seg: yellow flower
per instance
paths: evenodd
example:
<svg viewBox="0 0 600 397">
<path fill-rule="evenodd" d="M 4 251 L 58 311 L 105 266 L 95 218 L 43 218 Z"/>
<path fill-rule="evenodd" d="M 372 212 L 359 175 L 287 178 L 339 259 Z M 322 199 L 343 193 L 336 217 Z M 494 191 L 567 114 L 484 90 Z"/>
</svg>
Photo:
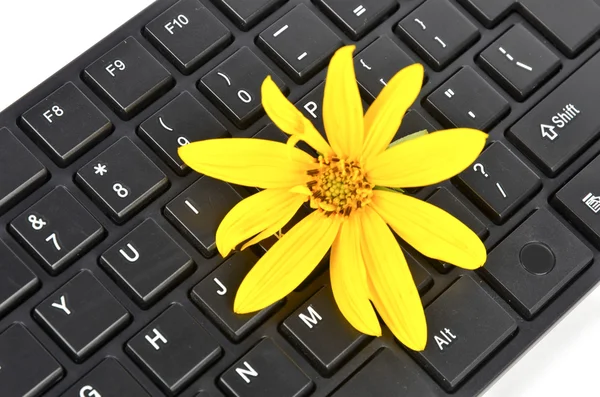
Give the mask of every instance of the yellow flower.
<svg viewBox="0 0 600 397">
<path fill-rule="evenodd" d="M 412 197 L 392 191 L 379 190 L 374 187 L 408 188 L 431 185 L 452 177 L 471 165 L 483 148 L 488 135 L 473 129 L 455 129 L 436 132 L 388 147 L 399 128 L 404 114 L 418 96 L 424 76 L 423 66 L 416 64 L 405 68 L 394 76 L 364 115 L 353 65 L 353 45 L 337 50 L 330 63 L 326 81 L 323 108 L 323 117 L 329 144 L 315 128 L 284 96 L 269 76 L 262 85 L 262 103 L 267 114 L 278 127 L 292 137 L 287 144 L 255 139 L 220 139 L 192 143 L 179 149 L 180 157 L 197 172 L 232 183 L 266 189 L 238 203 L 223 220 L 216 234 L 218 251 L 225 257 L 241 244 L 243 249 L 276 233 L 288 222 L 304 202 L 308 201 L 315 210 L 286 233 L 252 268 L 237 291 L 234 306 L 235 313 L 247 313 L 260 310 L 278 301 L 294 290 L 314 269 L 331 247 L 330 268 L 331 287 L 338 307 L 350 324 L 365 334 L 381 336 L 381 328 L 373 306 L 398 340 L 413 350 L 424 350 L 427 338 L 426 321 L 420 297 L 401 249 L 390 227 L 403 239 L 426 256 L 468 269 L 475 269 L 485 264 L 486 250 L 480 239 L 467 227 L 443 210 Z M 318 159 L 292 146 L 302 139 L 320 154 Z"/>
</svg>

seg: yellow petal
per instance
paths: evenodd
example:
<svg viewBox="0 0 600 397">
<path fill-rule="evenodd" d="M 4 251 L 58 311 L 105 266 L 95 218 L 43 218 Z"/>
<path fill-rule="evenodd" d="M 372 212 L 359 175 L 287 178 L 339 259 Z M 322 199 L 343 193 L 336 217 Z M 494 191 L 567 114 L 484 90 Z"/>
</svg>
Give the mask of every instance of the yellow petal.
<svg viewBox="0 0 600 397">
<path fill-rule="evenodd" d="M 401 143 L 370 159 L 364 166 L 370 182 L 378 186 L 410 188 L 425 186 L 441 182 L 454 176 L 461 172 L 474 162 L 480 154 L 486 142 L 487 134 L 477 130 L 469 129 L 451 129 L 432 133 Z"/>
<path fill-rule="evenodd" d="M 267 140 L 240 138 L 227 138 L 201 141 L 192 143 L 179 148 L 179 156 L 190 168 L 205 175 L 231 183 L 253 187 L 268 188 L 290 188 L 297 185 L 305 184 L 310 179 L 306 173 L 309 169 L 314 169 L 314 159 L 306 153 L 296 148 L 290 147 L 282 143 Z"/>
<path fill-rule="evenodd" d="M 225 216 L 216 232 L 216 246 L 224 258 L 241 243 L 275 225 L 286 224 L 293 216 L 305 200 L 306 196 L 291 192 L 287 189 L 267 189 L 255 194 L 239 203 Z M 270 237 L 274 232 L 263 237 L 264 238 Z"/>
<path fill-rule="evenodd" d="M 364 211 L 360 212 L 362 231 L 361 247 L 369 281 L 371 295 L 371 299 L 380 315 L 397 339 L 410 349 L 420 351 L 424 349 L 427 341 L 427 327 L 422 302 L 404 256 L 394 236 L 380 216 L 367 206 Z"/>
<path fill-rule="evenodd" d="M 369 294 L 366 271 L 362 256 L 360 245 L 361 233 L 360 229 L 361 225 L 358 216 L 350 216 L 342 225 L 337 237 L 332 246 L 330 264 L 330 272 L 331 284 L 335 300 L 340 310 L 349 323 L 359 331 L 368 335 L 381 336 L 381 330 L 377 317 L 369 299 Z"/>
<path fill-rule="evenodd" d="M 426 256 L 446 262 L 467 269 L 476 269 L 484 265 L 486 258 L 486 247 L 473 231 L 451 215 L 439 208 L 430 204 L 403 194 L 376 190 L 373 197 L 372 207 L 391 227 L 399 236 L 416 249 Z"/>
<path fill-rule="evenodd" d="M 364 137 L 364 116 L 362 104 L 354 69 L 353 52 L 356 46 L 346 46 L 336 51 L 330 62 L 325 85 L 323 104 L 323 120 L 328 139 L 335 153 L 339 156 L 353 160 L 357 160 L 361 154 Z"/>
<path fill-rule="evenodd" d="M 336 216 L 327 217 L 321 212 L 315 211 L 301 221 L 288 232 L 262 257 L 245 277 L 237 292 L 234 304 L 234 312 L 240 314 L 258 311 L 280 300 L 296 288 L 316 267 L 331 246 L 339 230 L 341 218 Z"/>
<path fill-rule="evenodd" d="M 365 130 L 365 141 L 361 160 L 366 161 L 371 157 L 380 154 L 388 147 L 399 128 L 405 113 L 417 98 L 421 89 L 424 77 L 424 70 L 422 65 L 418 64 L 414 64 L 399 71 L 387 84 L 369 108 L 365 116 L 364 126 Z"/>
<path fill-rule="evenodd" d="M 261 88 L 262 96 L 262 104 L 268 116 L 278 128 L 288 134 L 296 137 L 296 138 L 305 142 L 312 147 L 319 153 L 326 155 L 333 155 L 333 151 L 327 142 L 308 119 L 289 101 L 274 82 L 269 75 L 264 81 Z"/>
</svg>

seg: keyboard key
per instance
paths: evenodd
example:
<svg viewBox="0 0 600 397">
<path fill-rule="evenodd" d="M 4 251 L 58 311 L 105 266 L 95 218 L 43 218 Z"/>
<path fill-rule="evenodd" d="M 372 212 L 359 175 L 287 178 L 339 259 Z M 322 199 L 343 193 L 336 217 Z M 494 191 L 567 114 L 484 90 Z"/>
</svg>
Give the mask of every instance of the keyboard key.
<svg viewBox="0 0 600 397">
<path fill-rule="evenodd" d="M 242 198 L 239 193 L 226 183 L 207 177 L 203 177 L 196 182 L 173 200 L 166 206 L 164 213 L 168 220 L 206 256 L 210 257 L 216 253 L 215 235 L 219 225 L 225 216 Z"/>
<path fill-rule="evenodd" d="M 112 123 L 73 83 L 68 82 L 35 106 L 22 115 L 22 120 L 26 130 L 30 133 L 32 137 L 59 166 L 65 166 L 71 163 L 77 158 L 110 133 L 112 129 Z"/>
<path fill-rule="evenodd" d="M 351 1 L 345 0 L 315 0 L 316 4 L 322 9 L 324 13 L 336 23 L 348 36 L 354 40 L 358 40 L 380 23 L 385 18 L 396 10 L 399 4 L 394 0 L 355 0 Z"/>
<path fill-rule="evenodd" d="M 476 17 L 477 17 L 484 26 L 490 28 L 496 25 L 503 17 L 507 15 L 512 8 L 515 3 L 516 5 L 516 0 L 496 0 L 492 1 L 486 0 L 458 0 L 458 2 Z"/>
<path fill-rule="evenodd" d="M 372 338 L 359 332 L 350 325 L 339 310 L 336 304 L 330 287 L 324 287 L 288 317 L 281 326 L 281 332 L 299 351 L 306 355 L 313 365 L 325 376 L 331 375 L 344 363 L 357 353 Z"/>
<path fill-rule="evenodd" d="M 218 380 L 219 385 L 231 396 L 238 397 L 270 396 L 285 397 L 303 397 L 309 395 L 314 387 L 313 383 L 289 357 L 269 338 L 265 338 L 222 375 Z"/>
<path fill-rule="evenodd" d="M 144 371 L 170 396 L 176 395 L 193 381 L 222 355 L 222 349 L 195 319 L 191 317 L 181 305 L 175 304 L 171 306 L 126 344 L 125 350 Z"/>
<path fill-rule="evenodd" d="M 422 352 L 412 354 L 425 368 L 447 391 L 451 392 L 477 368 L 495 350 L 517 330 L 516 322 L 492 297 L 482 289 L 474 279 L 469 276 L 463 276 L 457 281 L 425 309 L 428 326 L 428 339 L 426 349 Z"/>
<path fill-rule="evenodd" d="M 243 47 L 200 80 L 199 87 L 227 116 L 238 128 L 245 128 L 258 119 L 263 113 L 261 101 L 261 87 L 264 79 L 270 75 L 282 91 L 287 93 L 289 90 L 283 81 L 261 60 L 247 47 Z"/>
<path fill-rule="evenodd" d="M 225 14 L 243 31 L 247 31 L 258 23 L 277 8 L 285 3 L 288 0 L 254 0 L 250 1 L 246 0 L 212 0 L 221 10 Z"/>
<path fill-rule="evenodd" d="M 172 76 L 135 38 L 129 37 L 85 69 L 83 73 L 83 79 L 99 95 L 106 101 L 121 118 L 128 120 L 168 90 L 174 83 Z"/>
<path fill-rule="evenodd" d="M 520 24 L 516 24 L 506 33 L 480 54 L 478 59 L 483 69 L 508 91 L 516 99 L 522 101 L 526 98 L 560 68 L 561 63 L 559 58 L 530 32 Z"/>
<path fill-rule="evenodd" d="M 341 39 L 304 4 L 300 4 L 293 9 L 259 35 L 257 41 L 257 45 L 285 70 L 288 75 L 298 83 L 304 83 L 326 65 L 329 59 L 337 49 L 343 45 Z"/>
<path fill-rule="evenodd" d="M 104 237 L 104 227 L 62 186 L 56 188 L 20 215 L 9 224 L 9 230 L 19 241 L 44 267 L 49 273 L 56 275 L 98 243 Z"/>
<path fill-rule="evenodd" d="M 38 289 L 40 284 L 39 280 L 31 270 L 8 248 L 2 240 L 0 240 L 0 319 L 18 304 L 31 295 Z"/>
<path fill-rule="evenodd" d="M 424 261 L 423 257 L 415 253 L 410 249 L 403 248 L 403 253 L 407 262 L 416 286 L 420 294 L 423 295 L 433 284 L 433 279 L 430 274 L 422 265 Z"/>
<path fill-rule="evenodd" d="M 593 260 L 593 253 L 572 233 L 546 209 L 539 209 L 495 248 L 490 252 L 483 271 L 486 277 L 501 295 L 526 319 L 531 319 L 557 294 Z"/>
<path fill-rule="evenodd" d="M 194 141 L 209 139 L 230 137 L 227 129 L 187 91 L 181 94 L 170 102 L 141 125 L 138 131 L 141 138 L 179 175 L 186 175 L 189 169 L 180 158 L 177 152 L 179 147 Z"/>
<path fill-rule="evenodd" d="M 394 137 L 392 141 L 400 139 L 412 134 L 425 130 L 430 133 L 439 130 L 435 127 L 416 110 L 409 110 L 402 119 L 401 125 L 398 131 Z"/>
<path fill-rule="evenodd" d="M 397 34 L 402 38 L 436 71 L 441 71 L 476 41 L 480 38 L 480 34 L 476 26 L 472 23 L 454 6 L 447 0 L 427 0 L 426 2 L 410 14 L 398 24 Z"/>
<path fill-rule="evenodd" d="M 600 94 L 600 81 L 595 77 L 600 67 L 600 55 L 596 55 L 562 84 L 553 91 L 524 117 L 511 127 L 507 134 L 508 138 L 538 166 L 547 176 L 555 176 L 584 150 L 597 137 L 600 130 L 600 119 L 596 107 L 596 99 Z"/>
<path fill-rule="evenodd" d="M 215 55 L 233 41 L 233 35 L 220 21 L 197 0 L 181 0 L 145 26 L 145 33 L 153 44 L 184 74 L 189 74 Z"/>
<path fill-rule="evenodd" d="M 146 308 L 153 304 L 187 277 L 195 268 L 193 261 L 185 251 L 152 219 L 147 219 L 103 254 L 100 258 L 100 263 L 105 269 L 140 307 Z"/>
<path fill-rule="evenodd" d="M 2 394 L 6 396 L 40 396 L 55 383 L 63 377 L 64 371 L 60 365 L 47 351 L 29 332 L 22 324 L 17 323 L 11 326 L 0 334 L 0 385 L 2 385 Z"/>
<path fill-rule="evenodd" d="M 519 159 L 501 142 L 493 142 L 479 157 L 474 164 L 456 177 L 455 181 L 468 197 L 472 199 L 495 223 L 500 224 L 507 220 L 523 203 L 537 192 L 541 185 L 539 177 L 526 165 Z"/>
<path fill-rule="evenodd" d="M 0 128 L 0 214 L 3 213 L 28 194 L 39 187 L 48 177 L 48 171 L 29 151 L 26 147 L 21 144 L 7 128 Z"/>
<path fill-rule="evenodd" d="M 128 138 L 123 137 L 78 171 L 75 177 L 77 183 L 101 208 L 115 223 L 122 224 L 162 192 L 168 188 L 169 182 L 165 174 Z"/>
<path fill-rule="evenodd" d="M 487 131 L 491 130 L 510 110 L 509 102 L 500 94 L 473 69 L 466 66 L 453 76 L 426 98 L 424 105 L 446 128 L 472 128 Z"/>
<path fill-rule="evenodd" d="M 151 397 L 115 358 L 107 358 L 98 365 L 90 372 L 71 387 L 62 397 Z"/>
</svg>

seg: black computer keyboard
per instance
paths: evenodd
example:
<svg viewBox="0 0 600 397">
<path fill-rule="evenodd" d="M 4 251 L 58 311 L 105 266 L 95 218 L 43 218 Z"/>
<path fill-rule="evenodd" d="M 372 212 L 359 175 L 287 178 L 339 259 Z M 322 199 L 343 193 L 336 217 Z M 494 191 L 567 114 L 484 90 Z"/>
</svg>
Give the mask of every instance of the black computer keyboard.
<svg viewBox="0 0 600 397">
<path fill-rule="evenodd" d="M 594 262 L 600 243 L 600 142 L 600 112 L 596 109 L 600 92 L 600 5 L 590 0 L 159 0 L 3 112 L 0 116 L 0 393 L 1 397 L 46 396 L 98 397 L 185 396 L 291 397 L 476 396 L 535 342 L 600 280 L 600 268 Z M 283 141 L 287 138 L 265 116 L 260 103 L 260 84 L 270 74 L 315 126 L 323 130 L 321 108 L 326 64 L 337 47 L 356 43 L 355 67 L 364 102 L 371 103 L 391 76 L 403 67 L 418 61 L 426 65 L 427 81 L 419 99 L 407 114 L 397 138 L 425 129 L 430 131 L 457 126 L 478 128 L 490 132 L 489 144 L 474 165 L 447 183 L 409 192 L 456 215 L 484 239 L 490 253 L 485 268 L 472 273 L 422 257 L 407 246 L 403 248 L 424 302 L 430 332 L 425 352 L 406 351 L 385 329 L 381 339 L 364 336 L 348 326 L 332 299 L 326 263 L 285 300 L 252 315 L 233 315 L 232 308 L 236 288 L 258 257 L 274 243 L 272 239 L 223 260 L 215 250 L 215 231 L 224 214 L 252 191 L 195 174 L 178 157 L 177 148 L 192 141 L 223 137 L 255 137 Z"/>
</svg>

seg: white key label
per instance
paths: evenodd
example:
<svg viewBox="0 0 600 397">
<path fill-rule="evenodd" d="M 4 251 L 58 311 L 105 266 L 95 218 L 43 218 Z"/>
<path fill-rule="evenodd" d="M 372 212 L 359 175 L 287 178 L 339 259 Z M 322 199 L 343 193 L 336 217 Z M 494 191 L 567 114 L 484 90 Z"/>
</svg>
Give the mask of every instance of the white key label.
<svg viewBox="0 0 600 397">
<path fill-rule="evenodd" d="M 443 351 L 445 346 L 448 346 L 458 337 L 453 334 L 451 330 L 447 328 L 443 328 L 445 329 L 439 331 L 439 336 L 436 334 L 434 337 L 434 339 L 437 344 L 440 351 Z"/>
<path fill-rule="evenodd" d="M 49 123 L 53 123 L 52 117 L 53 118 L 54 116 L 59 117 L 60 117 L 64 115 L 64 110 L 57 105 L 53 106 L 52 107 L 52 108 L 44 112 L 43 115 L 47 120 Z"/>
<path fill-rule="evenodd" d="M 126 67 L 125 63 L 121 60 L 117 59 L 112 63 L 108 64 L 105 69 L 113 78 L 117 75 L 115 73 L 118 71 L 123 71 L 127 68 Z"/>
<path fill-rule="evenodd" d="M 172 36 L 176 27 L 180 29 L 182 29 L 184 26 L 189 24 L 189 20 L 185 15 L 181 14 L 182 15 L 179 15 L 171 21 L 167 22 L 164 27 Z"/>
</svg>

